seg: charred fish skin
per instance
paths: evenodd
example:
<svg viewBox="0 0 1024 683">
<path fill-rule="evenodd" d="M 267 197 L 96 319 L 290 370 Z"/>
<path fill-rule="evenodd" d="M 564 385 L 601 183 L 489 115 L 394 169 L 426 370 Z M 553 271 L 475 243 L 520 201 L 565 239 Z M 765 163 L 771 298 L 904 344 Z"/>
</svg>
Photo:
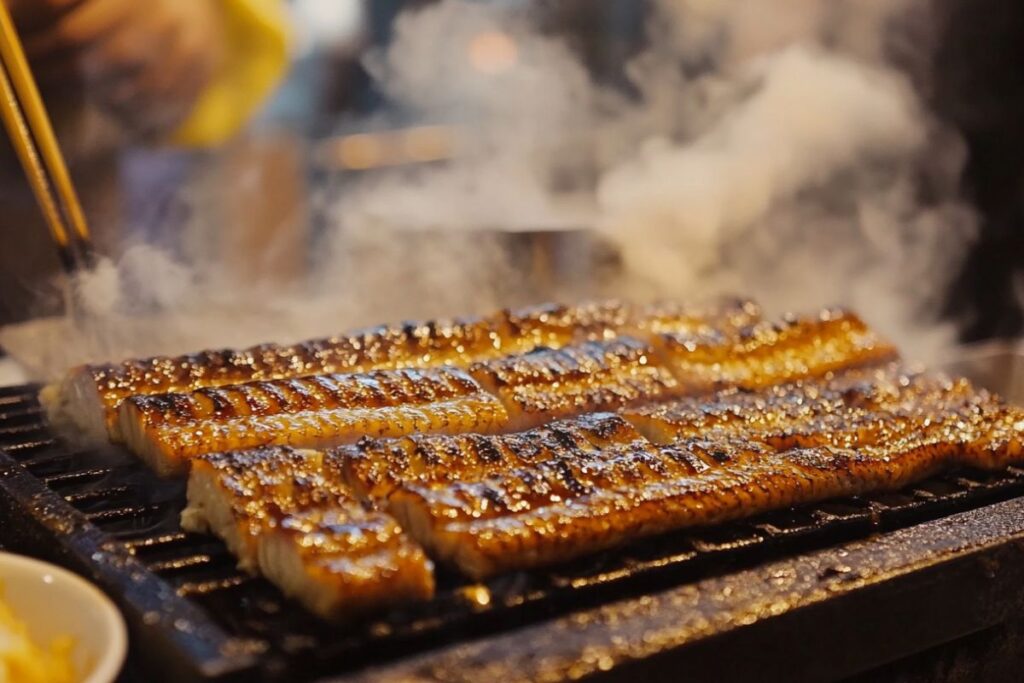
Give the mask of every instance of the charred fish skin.
<svg viewBox="0 0 1024 683">
<path fill-rule="evenodd" d="M 357 444 L 336 449 L 333 453 L 344 469 L 344 481 L 360 498 L 380 502 L 403 484 L 444 484 L 462 480 L 470 481 L 503 471 L 563 456 L 583 458 L 599 449 L 643 442 L 643 437 L 625 420 L 613 413 L 596 413 L 576 418 L 558 421 L 529 431 L 491 436 L 476 434 L 446 435 L 415 435 L 397 439 L 362 439 Z"/>
<path fill-rule="evenodd" d="M 505 570 L 534 567 L 593 552 L 622 543 L 626 537 L 596 514 L 592 520 L 580 522 L 590 532 L 577 534 L 575 541 L 561 541 L 555 533 L 534 544 L 529 537 L 551 523 L 547 513 L 565 506 L 587 505 L 590 497 L 605 489 L 639 490 L 648 479 L 685 477 L 707 470 L 707 465 L 694 454 L 670 447 L 661 452 L 633 432 L 615 426 L 620 435 L 615 441 L 601 439 L 600 446 L 572 443 L 558 448 L 533 462 L 522 462 L 518 467 L 492 472 L 480 479 L 448 482 L 437 480 L 405 484 L 394 490 L 383 504 L 434 558 L 456 566 L 473 579 L 483 579 Z"/>
<path fill-rule="evenodd" d="M 79 368 L 71 373 L 97 387 L 102 405 L 108 413 L 107 421 L 116 437 L 116 408 L 129 396 L 187 391 L 203 386 L 217 386 L 256 380 L 347 369 L 359 361 L 359 351 L 345 338 L 319 340 L 288 346 L 266 344 L 242 350 L 213 350 L 177 357 L 159 357 Z"/>
<path fill-rule="evenodd" d="M 630 306 L 614 300 L 568 305 L 553 304 L 516 309 L 506 309 L 487 316 L 424 322 L 407 322 L 364 329 L 347 334 L 288 345 L 264 344 L 245 349 L 214 350 L 179 356 L 165 356 L 73 368 L 59 384 L 46 387 L 40 394 L 53 422 L 72 425 L 99 442 L 107 437 L 121 441 L 116 409 L 130 396 L 190 392 L 200 388 L 345 372 L 355 372 L 386 368 L 427 367 L 449 364 L 464 367 L 476 361 L 512 353 L 522 353 L 539 346 L 558 347 L 580 341 L 606 339 L 632 331 L 644 336 L 658 330 L 679 332 L 704 329 L 704 323 L 733 325 L 756 314 L 756 304 L 736 301 L 703 307 L 668 305 Z"/>
<path fill-rule="evenodd" d="M 177 356 L 160 356 L 123 362 L 82 366 L 72 369 L 60 383 L 43 391 L 52 421 L 71 424 L 98 440 L 108 435 L 115 441 L 120 441 L 117 409 L 126 398 L 139 395 L 189 392 L 200 388 L 315 375 L 389 368 L 438 366 L 447 363 L 463 366 L 480 359 L 528 350 L 541 343 L 556 345 L 576 339 L 576 323 L 603 335 L 615 317 L 616 304 L 596 303 L 580 307 L 554 306 L 499 312 L 489 316 L 425 322 L 407 322 L 364 329 L 347 334 L 288 345 L 264 344 L 245 349 L 222 349 Z"/>
<path fill-rule="evenodd" d="M 677 432 L 662 434 L 661 445 L 643 441 L 588 450 L 561 449 L 543 459 L 468 480 L 446 483 L 417 481 L 399 486 L 387 497 L 386 507 L 435 558 L 456 566 L 474 578 L 566 560 L 627 542 L 631 538 L 695 526 L 706 526 L 783 507 L 873 491 L 895 490 L 931 475 L 960 466 L 999 468 L 1024 459 L 1024 412 L 965 384 L 922 376 L 885 385 L 843 380 L 814 390 L 810 381 L 789 387 L 798 400 L 780 405 L 780 422 L 757 430 L 735 412 L 720 412 L 713 427 L 701 426 L 702 415 L 691 409 L 689 424 L 676 423 Z M 774 386 L 757 398 L 766 406 L 782 399 L 788 391 Z M 752 405 L 749 393 L 731 389 L 723 394 L 744 399 L 738 403 L 744 410 Z M 816 395 L 825 400 L 792 410 L 804 400 Z"/>
<path fill-rule="evenodd" d="M 895 437 L 902 431 L 918 427 L 924 418 L 935 422 L 965 420 L 984 406 L 995 407 L 1000 403 L 983 391 L 978 391 L 965 380 L 951 380 L 939 374 L 907 370 L 897 363 L 877 368 L 845 372 L 824 380 L 800 380 L 759 390 L 730 389 L 694 397 L 684 397 L 658 404 L 622 409 L 621 414 L 647 437 L 658 443 L 669 443 L 676 439 L 710 433 L 748 436 L 766 441 L 779 448 L 821 445 L 852 447 Z"/>
<path fill-rule="evenodd" d="M 731 389 L 699 398 L 682 398 L 656 405 L 623 409 L 620 414 L 646 437 L 659 444 L 701 435 L 738 436 L 760 440 L 779 450 L 827 446 L 862 450 L 921 439 L 921 433 L 955 447 L 973 468 L 1000 469 L 1019 460 L 1024 429 L 1024 411 L 972 385 L 967 379 L 952 379 L 938 373 L 909 370 L 898 364 L 841 373 L 825 381 L 805 380 L 755 391 Z"/>
<path fill-rule="evenodd" d="M 347 619 L 388 607 L 432 598 L 435 590 L 433 565 L 422 549 L 405 534 L 392 517 L 380 512 L 366 510 L 352 499 L 341 504 L 304 506 L 278 514 L 275 524 L 266 530 L 258 544 L 259 567 L 262 574 L 289 596 L 296 599 L 315 614 L 328 619 Z"/>
<path fill-rule="evenodd" d="M 651 401 L 678 394 L 678 383 L 672 373 L 657 361 L 649 344 L 627 336 L 607 340 L 582 342 L 557 349 L 539 348 L 525 354 L 475 363 L 468 371 L 486 389 L 500 398 L 509 414 L 512 429 L 526 429 L 551 420 L 588 412 L 606 410 L 643 401 Z"/>
<path fill-rule="evenodd" d="M 459 318 L 452 320 L 428 321 L 407 321 L 394 325 L 384 325 L 357 331 L 347 336 L 351 344 L 360 350 L 360 369 L 416 367 L 430 367 L 446 364 L 464 366 L 476 359 L 492 357 L 500 354 L 510 341 L 504 337 L 500 319 L 490 316 L 485 318 Z"/>
<path fill-rule="evenodd" d="M 751 299 L 736 297 L 725 297 L 701 304 L 692 305 L 671 301 L 656 301 L 651 303 L 631 306 L 629 310 L 629 319 L 622 331 L 627 334 L 646 339 L 654 335 L 666 334 L 699 334 L 717 330 L 725 331 L 742 329 L 757 324 L 763 320 L 761 307 Z"/>
<path fill-rule="evenodd" d="M 271 445 L 317 448 L 336 446 L 367 435 L 396 437 L 411 433 L 461 432 L 470 431 L 489 432 L 503 428 L 508 418 L 503 406 L 460 369 L 442 368 L 389 370 L 252 383 L 234 386 L 206 388 L 190 393 L 131 397 L 119 409 L 121 429 L 127 445 L 162 475 L 185 471 L 190 460 L 204 453 Z"/>
<path fill-rule="evenodd" d="M 399 489 L 388 499 L 388 508 L 406 529 L 438 559 L 455 566 L 475 580 L 506 571 L 531 568 L 564 561 L 624 544 L 632 539 L 697 526 L 711 525 L 776 509 L 871 490 L 895 490 L 946 467 L 957 458 L 956 448 L 944 442 L 915 444 L 913 448 L 867 454 L 828 446 L 779 452 L 764 444 L 749 443 L 745 454 L 737 456 L 728 441 L 705 442 L 697 445 L 684 442 L 654 451 L 640 450 L 581 463 L 560 460 L 500 475 L 480 482 L 443 487 L 410 486 Z"/>
<path fill-rule="evenodd" d="M 255 572 L 257 565 L 257 540 L 267 527 L 274 525 L 278 511 L 316 504 L 338 505 L 350 497 L 340 477 L 340 466 L 329 461 L 333 457 L 317 451 L 278 447 L 210 454 L 196 460 L 191 470 L 187 487 L 187 505 L 181 516 L 182 528 L 196 532 L 211 532 L 223 539 L 244 570 Z"/>
<path fill-rule="evenodd" d="M 111 364 L 83 366 L 71 370 L 58 386 L 49 388 L 54 419 L 69 421 L 93 433 L 108 433 L 115 441 L 119 439 L 116 408 L 130 396 L 194 391 L 200 388 L 334 373 L 363 371 L 381 368 L 428 367 L 450 363 L 465 365 L 474 360 L 499 355 L 506 343 L 504 321 L 501 316 L 424 322 L 409 322 L 355 331 L 351 334 L 308 341 L 290 345 L 265 344 L 241 350 L 223 349 L 178 356 L 162 356 Z M 76 409 L 84 396 L 93 411 L 80 415 Z M 97 430 L 97 421 L 104 426 Z"/>
<path fill-rule="evenodd" d="M 518 341 L 520 352 L 539 347 L 558 348 L 579 341 L 610 338 L 616 335 L 618 330 L 630 322 L 629 308 L 619 300 L 588 301 L 575 305 L 557 304 L 553 303 L 503 310 L 500 314 L 507 337 Z"/>
<path fill-rule="evenodd" d="M 560 348 L 577 342 L 605 340 L 625 334 L 643 337 L 662 332 L 683 333 L 718 327 L 738 327 L 755 323 L 761 319 L 760 307 L 750 299 L 725 298 L 701 304 L 683 304 L 667 301 L 660 301 L 646 304 L 635 304 L 613 299 L 587 301 L 572 305 L 551 303 L 504 310 L 499 314 L 506 337 L 516 341 L 516 348 L 506 344 L 506 352 L 525 351 L 539 347 Z"/>
<path fill-rule="evenodd" d="M 465 372 L 456 368 L 441 368 L 380 370 L 361 373 L 321 375 L 299 378 L 251 382 L 242 384 L 200 388 L 193 392 L 135 396 L 126 400 L 148 425 L 182 426 L 204 421 L 224 421 L 246 417 L 301 413 L 316 410 L 388 408 L 403 405 L 421 405 L 479 394 L 483 388 Z"/>
<path fill-rule="evenodd" d="M 507 308 L 482 318 L 422 323 L 404 323 L 400 325 L 374 328 L 352 335 L 370 367 L 427 367 L 444 363 L 465 367 L 476 361 L 529 351 L 540 346 L 556 348 L 581 341 L 612 338 L 637 321 L 638 310 L 618 300 L 596 300 L 572 304 L 547 304 L 517 308 Z M 676 315 L 692 320 L 697 314 L 704 315 L 704 310 L 684 313 L 681 306 Z M 714 315 L 720 314 L 716 307 Z"/>
<path fill-rule="evenodd" d="M 188 506 L 182 514 L 182 527 L 196 532 L 210 531 L 224 540 L 245 571 L 261 574 L 315 613 L 327 618 L 348 617 L 398 603 L 431 598 L 434 589 L 433 566 L 416 543 L 404 535 L 393 518 L 356 502 L 341 480 L 341 467 L 330 454 L 287 448 L 265 448 L 210 455 L 199 459 L 191 471 L 187 488 Z"/>
<path fill-rule="evenodd" d="M 827 310 L 814 317 L 788 317 L 778 323 L 763 322 L 734 331 L 713 329 L 695 334 L 662 334 L 657 337 L 656 348 L 682 385 L 693 393 L 731 386 L 758 388 L 808 377 L 822 377 L 838 370 L 888 363 L 898 358 L 897 350 L 874 332 L 855 314 L 840 310 Z"/>
<path fill-rule="evenodd" d="M 448 486 L 404 486 L 393 493 L 387 501 L 388 510 L 434 557 L 479 580 L 501 572 L 551 564 L 616 546 L 645 533 L 657 533 L 667 522 L 656 515 L 640 518 L 633 509 L 668 486 L 663 478 L 681 488 L 702 483 L 719 494 L 694 501 L 688 518 L 710 517 L 753 480 L 720 474 L 708 478 L 706 465 L 697 455 L 680 450 L 671 457 L 662 456 L 653 446 L 641 446 L 637 448 L 608 450 L 582 459 L 573 454 L 495 475 L 476 482 L 457 482 Z M 676 515 L 671 523 L 685 525 L 689 519 Z M 706 473 L 704 479 L 694 477 L 700 468 Z M 723 481 L 731 487 L 722 492 Z M 711 506 L 703 515 L 697 513 Z"/>
</svg>

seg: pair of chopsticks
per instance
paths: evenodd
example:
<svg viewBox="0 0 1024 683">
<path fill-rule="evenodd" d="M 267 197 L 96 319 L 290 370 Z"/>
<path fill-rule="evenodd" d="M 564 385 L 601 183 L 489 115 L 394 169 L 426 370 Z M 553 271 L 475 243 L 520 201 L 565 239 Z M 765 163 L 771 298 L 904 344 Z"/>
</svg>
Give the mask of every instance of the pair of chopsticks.
<svg viewBox="0 0 1024 683">
<path fill-rule="evenodd" d="M 0 115 L 58 250 L 63 267 L 69 274 L 89 265 L 92 255 L 90 234 L 84 214 L 44 104 L 40 95 L 11 16 L 4 2 L 0 0 Z"/>
</svg>

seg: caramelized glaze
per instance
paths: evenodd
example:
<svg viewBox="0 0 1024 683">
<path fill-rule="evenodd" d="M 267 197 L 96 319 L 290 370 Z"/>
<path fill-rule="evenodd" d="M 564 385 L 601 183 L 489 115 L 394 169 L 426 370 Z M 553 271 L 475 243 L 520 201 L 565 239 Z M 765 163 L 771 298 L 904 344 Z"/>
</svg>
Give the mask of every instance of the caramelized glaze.
<svg viewBox="0 0 1024 683">
<path fill-rule="evenodd" d="M 328 617 L 347 616 L 384 605 L 429 598 L 434 588 L 432 565 L 420 547 L 402 532 L 393 518 L 384 513 L 366 507 L 353 498 L 340 480 L 341 468 L 330 454 L 279 447 L 210 455 L 197 460 L 190 475 L 188 491 L 189 506 L 183 513 L 183 527 L 193 530 L 209 530 L 224 539 L 247 571 L 258 571 L 316 613 Z"/>
<path fill-rule="evenodd" d="M 643 437 L 627 422 L 614 414 L 597 413 L 568 420 L 557 421 L 545 426 L 524 432 L 497 436 L 487 436 L 476 434 L 454 435 L 416 435 L 393 440 L 363 439 L 357 444 L 339 449 L 334 453 L 345 469 L 345 480 L 353 490 L 372 500 L 381 500 L 403 483 L 446 483 L 461 480 L 472 481 L 492 474 L 537 462 L 551 460 L 561 456 L 583 458 L 601 448 L 626 445 L 643 441 Z"/>
<path fill-rule="evenodd" d="M 503 571 L 561 561 L 627 542 L 631 538 L 693 526 L 703 526 L 779 508 L 868 491 L 894 490 L 948 468 L 963 466 L 998 468 L 1024 458 L 1024 413 L 960 381 L 896 374 L 895 378 L 882 375 L 838 379 L 831 383 L 799 383 L 754 394 L 730 390 L 709 400 L 706 415 L 695 401 L 648 410 L 626 411 L 628 420 L 655 415 L 664 421 L 657 443 L 634 439 L 587 449 L 569 445 L 553 448 L 541 458 L 454 481 L 413 479 L 395 488 L 386 501 L 387 509 L 434 555 L 478 579 Z M 756 417 L 762 409 L 768 417 L 760 423 Z M 643 431 L 651 432 L 650 425 L 637 421 Z"/>
<path fill-rule="evenodd" d="M 644 401 L 657 400 L 678 393 L 678 383 L 670 372 L 658 361 L 649 345 L 631 337 L 623 336 L 611 340 L 585 342 L 556 349 L 540 348 L 524 354 L 499 358 L 473 364 L 468 370 L 484 387 L 500 398 L 509 413 L 514 428 L 527 428 L 558 418 L 587 412 L 611 409 Z"/>
<path fill-rule="evenodd" d="M 121 432 L 129 447 L 152 462 L 159 471 L 177 471 L 191 459 L 204 453 L 268 445 L 288 445 L 300 447 L 325 447 L 353 441 L 364 435 L 395 436 L 411 433 L 493 431 L 503 427 L 508 418 L 500 402 L 481 388 L 468 374 L 455 368 L 389 370 L 270 381 L 201 389 L 188 394 L 170 394 L 130 397 L 119 408 Z"/>
<path fill-rule="evenodd" d="M 666 333 L 658 335 L 656 346 L 682 385 L 692 393 L 727 386 L 758 388 L 807 377 L 821 377 L 835 371 L 891 361 L 898 356 L 896 349 L 870 329 L 854 314 L 843 311 L 825 311 L 814 317 L 788 317 L 779 322 L 763 322 L 740 328 L 711 328 L 690 334 Z"/>
</svg>

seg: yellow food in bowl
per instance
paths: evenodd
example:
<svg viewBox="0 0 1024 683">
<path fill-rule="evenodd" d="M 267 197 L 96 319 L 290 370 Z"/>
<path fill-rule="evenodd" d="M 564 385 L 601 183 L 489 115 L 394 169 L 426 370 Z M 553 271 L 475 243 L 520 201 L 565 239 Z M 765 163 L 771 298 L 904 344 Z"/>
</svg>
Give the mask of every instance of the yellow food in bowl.
<svg viewBox="0 0 1024 683">
<path fill-rule="evenodd" d="M 63 636 L 56 639 L 46 647 L 42 647 L 31 640 L 25 623 L 17 619 L 6 603 L 0 600 L 0 683 L 72 683 L 76 680 L 71 658 L 74 642 L 70 636 Z"/>
</svg>

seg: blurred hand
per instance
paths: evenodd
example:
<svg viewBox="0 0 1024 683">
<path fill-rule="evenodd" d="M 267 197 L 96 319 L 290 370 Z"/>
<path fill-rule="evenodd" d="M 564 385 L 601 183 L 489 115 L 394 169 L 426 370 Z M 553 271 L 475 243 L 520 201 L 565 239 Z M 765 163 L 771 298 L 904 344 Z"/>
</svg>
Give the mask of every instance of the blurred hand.
<svg viewBox="0 0 1024 683">
<path fill-rule="evenodd" d="M 88 98 L 138 135 L 157 135 L 168 132 L 188 115 L 199 94 L 222 65 L 224 44 L 218 0 L 1 0 L 9 6 L 39 80 L 46 90 L 53 93 L 77 83 L 84 85 Z"/>
</svg>

